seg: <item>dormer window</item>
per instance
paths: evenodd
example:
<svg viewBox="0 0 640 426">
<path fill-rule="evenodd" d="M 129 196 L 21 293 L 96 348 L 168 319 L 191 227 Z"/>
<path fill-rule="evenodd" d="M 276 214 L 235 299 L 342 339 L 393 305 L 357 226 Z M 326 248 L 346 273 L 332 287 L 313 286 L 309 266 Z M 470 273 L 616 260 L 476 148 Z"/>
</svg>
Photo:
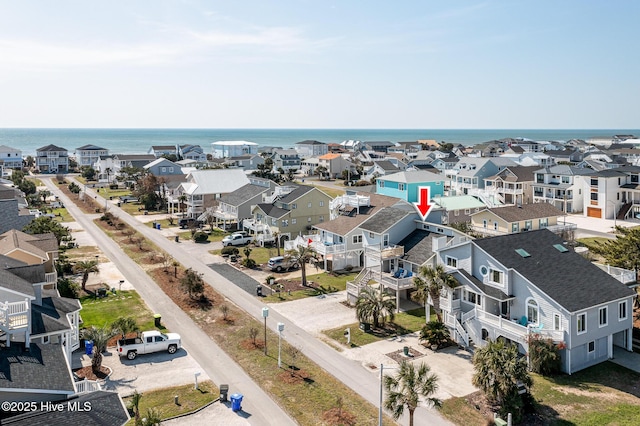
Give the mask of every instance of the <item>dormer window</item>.
<svg viewBox="0 0 640 426">
<path fill-rule="evenodd" d="M 503 283 L 503 272 L 496 270 L 491 269 L 490 272 L 489 277 L 492 283 L 501 284 Z"/>
</svg>

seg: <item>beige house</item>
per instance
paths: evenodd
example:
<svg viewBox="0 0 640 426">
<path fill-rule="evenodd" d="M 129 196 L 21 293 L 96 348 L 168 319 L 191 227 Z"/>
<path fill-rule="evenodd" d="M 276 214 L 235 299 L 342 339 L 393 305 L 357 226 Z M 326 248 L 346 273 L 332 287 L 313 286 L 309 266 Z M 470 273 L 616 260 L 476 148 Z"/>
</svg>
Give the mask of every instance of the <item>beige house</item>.
<svg viewBox="0 0 640 426">
<path fill-rule="evenodd" d="M 318 157 L 318 167 L 322 167 L 326 168 L 325 175 L 328 175 L 328 177 L 334 179 L 342 174 L 343 170 L 349 170 L 353 173 L 355 169 L 352 163 L 341 155 L 336 153 L 329 153 Z"/>
<path fill-rule="evenodd" d="M 307 233 L 314 225 L 330 220 L 330 205 L 331 197 L 316 187 L 292 184 L 276 188 L 272 195 L 263 197 L 263 202 L 256 205 L 252 208 L 253 219 L 243 221 L 243 227 L 257 233 L 263 232 L 272 235 L 276 233 L 284 237 L 292 238 Z"/>
<path fill-rule="evenodd" d="M 31 235 L 14 229 L 0 235 L 0 254 L 22 262 L 28 265 L 44 265 L 46 282 L 55 286 L 57 282 L 57 273 L 55 267 L 54 262 L 58 257 L 58 244 L 55 235 L 51 233 Z"/>
<path fill-rule="evenodd" d="M 499 235 L 516 233 L 542 229 L 548 229 L 554 232 L 561 232 L 566 229 L 569 230 L 577 228 L 575 224 L 565 222 L 563 217 L 564 213 L 552 205 L 547 203 L 535 203 L 533 204 L 524 204 L 520 206 L 510 206 L 484 209 L 476 213 L 471 214 L 471 226 L 474 231 L 486 235 Z"/>
</svg>

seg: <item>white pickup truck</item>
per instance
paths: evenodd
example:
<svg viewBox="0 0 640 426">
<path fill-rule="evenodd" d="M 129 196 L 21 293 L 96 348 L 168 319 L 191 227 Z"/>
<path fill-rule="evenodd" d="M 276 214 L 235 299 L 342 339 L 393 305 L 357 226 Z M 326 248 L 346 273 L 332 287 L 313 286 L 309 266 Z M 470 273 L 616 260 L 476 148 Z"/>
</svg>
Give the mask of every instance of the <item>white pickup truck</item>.
<svg viewBox="0 0 640 426">
<path fill-rule="evenodd" d="M 237 246 L 249 244 L 253 241 L 253 237 L 245 235 L 242 233 L 234 233 L 223 238 L 222 243 L 223 247 L 230 246 Z"/>
<path fill-rule="evenodd" d="M 125 356 L 131 360 L 135 359 L 138 354 L 144 354 L 162 351 L 168 351 L 171 355 L 181 348 L 181 339 L 179 334 L 175 333 L 161 333 L 158 331 L 147 331 L 141 333 L 140 337 L 125 339 L 119 339 L 117 342 L 117 352 L 119 356 Z"/>
</svg>

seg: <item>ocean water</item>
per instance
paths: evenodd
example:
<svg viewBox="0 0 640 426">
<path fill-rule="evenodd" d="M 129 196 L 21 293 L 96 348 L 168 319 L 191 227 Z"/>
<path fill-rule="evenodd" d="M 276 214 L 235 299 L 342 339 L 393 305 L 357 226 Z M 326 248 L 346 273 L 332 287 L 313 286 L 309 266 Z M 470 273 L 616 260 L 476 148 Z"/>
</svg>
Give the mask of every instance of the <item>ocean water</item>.
<svg viewBox="0 0 640 426">
<path fill-rule="evenodd" d="M 211 142 L 229 140 L 244 140 L 257 143 L 262 146 L 292 147 L 298 142 L 305 140 L 316 140 L 328 143 L 338 143 L 349 139 L 365 141 L 414 141 L 420 139 L 431 139 L 470 146 L 479 143 L 508 137 L 547 141 L 551 140 L 588 139 L 595 136 L 611 136 L 617 134 L 627 134 L 640 135 L 640 129 L 395 129 L 39 129 L 0 128 L 0 144 L 21 149 L 24 155 L 34 155 L 38 148 L 51 144 L 64 147 L 71 153 L 77 148 L 87 144 L 92 144 L 109 149 L 110 153 L 146 153 L 152 145 L 199 144 L 208 154 Z"/>
</svg>

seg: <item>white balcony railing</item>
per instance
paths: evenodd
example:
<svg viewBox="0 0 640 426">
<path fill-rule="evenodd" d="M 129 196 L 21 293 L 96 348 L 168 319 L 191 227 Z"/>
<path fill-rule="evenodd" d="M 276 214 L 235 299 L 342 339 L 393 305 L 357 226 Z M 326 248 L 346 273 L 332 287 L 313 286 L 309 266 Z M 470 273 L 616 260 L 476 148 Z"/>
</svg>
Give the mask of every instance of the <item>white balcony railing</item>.
<svg viewBox="0 0 640 426">
<path fill-rule="evenodd" d="M 30 315 L 29 310 L 29 305 L 28 301 L 22 301 L 20 302 L 12 302 L 0 303 L 0 329 L 5 330 L 5 331 L 27 327 L 29 324 L 29 319 Z"/>
<path fill-rule="evenodd" d="M 382 274 L 381 279 L 382 284 L 386 287 L 391 288 L 395 290 L 402 290 L 412 288 L 414 287 L 414 277 L 396 278 L 391 275 L 387 274 Z"/>
<path fill-rule="evenodd" d="M 102 390 L 102 387 L 99 382 L 85 379 L 74 383 L 76 392 L 78 394 L 82 393 L 98 391 Z"/>
<path fill-rule="evenodd" d="M 636 272 L 632 270 L 628 270 L 623 268 L 615 267 L 610 265 L 606 265 L 600 264 L 595 263 L 596 266 L 610 275 L 619 281 L 624 284 L 632 283 L 636 283 Z"/>
<path fill-rule="evenodd" d="M 366 254 L 370 254 L 383 259 L 388 259 L 402 257 L 404 254 L 404 247 L 401 246 L 397 246 L 382 248 L 376 245 L 363 245 L 365 249 Z"/>
<path fill-rule="evenodd" d="M 440 308 L 447 311 L 452 312 L 456 311 L 460 309 L 460 299 L 451 300 L 450 298 L 440 297 Z"/>
<path fill-rule="evenodd" d="M 45 280 L 47 284 L 55 284 L 57 281 L 57 274 L 56 272 L 53 272 L 49 273 L 45 273 Z"/>
<path fill-rule="evenodd" d="M 526 345 L 526 339 L 528 332 L 528 328 L 519 324 L 518 322 L 500 317 L 481 310 L 476 310 L 476 315 L 481 324 L 486 327 L 491 327 L 500 330 L 501 334 L 510 339 Z"/>
</svg>

